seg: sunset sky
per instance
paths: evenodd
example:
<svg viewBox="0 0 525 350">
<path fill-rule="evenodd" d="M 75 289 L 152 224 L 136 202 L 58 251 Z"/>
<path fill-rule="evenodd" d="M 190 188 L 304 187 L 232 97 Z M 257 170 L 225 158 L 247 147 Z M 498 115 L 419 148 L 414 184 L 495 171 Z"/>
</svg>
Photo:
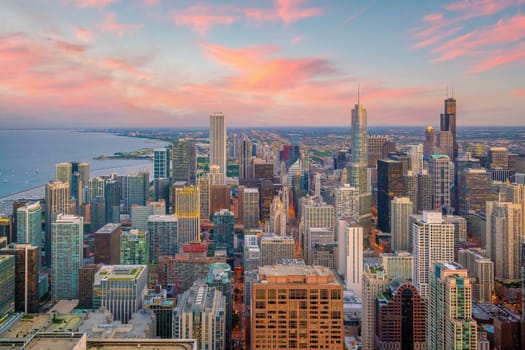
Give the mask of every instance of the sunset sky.
<svg viewBox="0 0 525 350">
<path fill-rule="evenodd" d="M 0 120 L 3 127 L 103 127 L 107 126 L 176 127 L 207 126 L 212 112 L 224 112 L 229 126 L 349 126 L 351 107 L 356 103 L 359 83 L 362 102 L 368 110 L 369 125 L 438 125 L 448 87 L 458 101 L 457 125 L 525 125 L 525 0 L 422 1 L 286 0 L 265 1 L 99 0 L 0 0 Z"/>
</svg>

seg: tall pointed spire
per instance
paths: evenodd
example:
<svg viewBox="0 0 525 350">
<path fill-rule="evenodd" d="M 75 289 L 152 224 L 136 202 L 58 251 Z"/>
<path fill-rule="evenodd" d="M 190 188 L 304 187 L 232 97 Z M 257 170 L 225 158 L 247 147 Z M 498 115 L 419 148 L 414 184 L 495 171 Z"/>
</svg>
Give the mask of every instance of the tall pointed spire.
<svg viewBox="0 0 525 350">
<path fill-rule="evenodd" d="M 358 106 L 360 103 L 360 86 L 358 82 Z"/>
</svg>

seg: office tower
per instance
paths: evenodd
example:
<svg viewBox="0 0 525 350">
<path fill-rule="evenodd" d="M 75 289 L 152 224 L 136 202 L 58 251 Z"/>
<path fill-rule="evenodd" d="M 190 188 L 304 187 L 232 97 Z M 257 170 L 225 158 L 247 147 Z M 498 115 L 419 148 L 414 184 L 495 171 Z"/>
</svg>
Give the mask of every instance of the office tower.
<svg viewBox="0 0 525 350">
<path fill-rule="evenodd" d="M 149 172 L 137 172 L 128 174 L 127 179 L 127 196 L 125 196 L 124 207 L 124 212 L 129 213 L 132 205 L 145 205 L 149 197 Z"/>
<path fill-rule="evenodd" d="M 409 246 L 409 218 L 413 213 L 413 204 L 408 197 L 395 197 L 391 202 L 391 245 L 393 251 L 402 250 L 408 250 Z"/>
<path fill-rule="evenodd" d="M 257 179 L 273 180 L 274 172 L 274 165 L 270 163 L 256 163 L 258 162 L 254 163 L 254 178 Z"/>
<path fill-rule="evenodd" d="M 196 146 L 194 140 L 188 139 L 180 139 L 173 142 L 172 157 L 172 181 L 175 182 L 182 181 L 189 185 L 195 184 L 196 178 Z"/>
<path fill-rule="evenodd" d="M 84 187 L 88 185 L 89 179 L 89 163 L 85 162 L 71 162 L 71 172 L 70 193 L 71 197 L 75 198 L 76 209 L 78 213 L 78 209 L 80 204 L 84 203 L 84 196 L 83 191 Z"/>
<path fill-rule="evenodd" d="M 253 270 L 258 268 L 261 264 L 261 250 L 258 244 L 257 240 L 257 235 L 245 235 L 243 250 L 243 261 L 244 265 L 243 266 L 245 273 Z M 249 299 L 245 299 L 245 304 L 249 304 Z"/>
<path fill-rule="evenodd" d="M 403 196 L 408 197 L 413 204 L 413 213 L 417 213 L 418 203 L 418 179 L 419 175 L 412 174 L 412 171 L 408 171 L 402 178 L 403 184 Z"/>
<path fill-rule="evenodd" d="M 210 126 L 209 137 L 210 141 L 209 158 L 209 165 L 219 165 L 219 172 L 225 176 L 227 168 L 226 167 L 226 129 L 225 118 L 222 113 L 219 113 L 210 115 Z M 219 183 L 223 184 L 224 182 Z"/>
<path fill-rule="evenodd" d="M 150 234 L 150 259 L 152 263 L 157 263 L 161 256 L 175 255 L 179 250 L 178 225 L 178 218 L 171 215 L 153 215 L 148 218 L 148 230 Z"/>
<path fill-rule="evenodd" d="M 235 220 L 234 213 L 226 209 L 222 209 L 219 211 L 215 212 L 213 216 L 212 221 L 214 225 L 213 231 L 213 241 L 216 247 L 222 247 L 227 249 L 229 256 L 233 255 L 234 228 L 234 222 Z"/>
<path fill-rule="evenodd" d="M 336 219 L 345 218 L 349 218 L 358 221 L 359 219 L 359 194 L 358 189 L 347 184 L 343 184 L 343 185 L 335 189 L 335 215 Z"/>
<path fill-rule="evenodd" d="M 2 318 L 8 314 L 6 313 L 14 312 L 15 308 L 15 256 L 11 255 L 0 255 L 0 317 Z"/>
<path fill-rule="evenodd" d="M 62 163 L 58 163 L 55 167 L 56 173 L 55 179 L 63 182 L 69 184 L 69 186 L 71 186 L 72 178 L 72 163 L 63 162 Z"/>
<path fill-rule="evenodd" d="M 53 180 L 46 184 L 45 189 L 45 200 L 46 204 L 45 217 L 45 260 L 47 266 L 50 266 L 51 262 L 51 224 L 55 219 L 57 214 L 70 214 L 71 212 L 69 202 L 69 184 L 58 180 Z"/>
<path fill-rule="evenodd" d="M 310 265 L 319 265 L 328 267 L 333 269 L 337 269 L 337 255 L 336 250 L 337 244 L 335 241 L 335 233 L 333 229 L 327 228 L 317 228 L 311 227 L 306 231 L 305 242 L 305 247 L 304 252 L 305 262 Z"/>
<path fill-rule="evenodd" d="M 387 153 L 385 153 L 385 146 L 390 140 L 388 136 L 384 135 L 368 135 L 368 167 L 377 167 L 377 161 L 384 158 Z"/>
<path fill-rule="evenodd" d="M 497 168 L 508 169 L 508 155 L 509 157 L 508 149 L 505 147 L 490 147 L 488 153 L 488 159 L 487 161 L 490 168 L 493 169 Z"/>
<path fill-rule="evenodd" d="M 6 244 L 8 244 L 14 241 L 16 241 L 16 232 L 13 232 L 13 221 L 10 216 L 2 216 L 2 214 L 0 214 L 0 239 L 5 236 L 6 240 Z M 13 215 L 13 220 L 14 218 L 17 215 Z"/>
<path fill-rule="evenodd" d="M 170 197 L 170 179 L 166 178 L 153 179 L 153 185 L 154 189 L 153 198 L 154 201 L 164 201 L 165 205 L 165 211 L 164 215 L 168 213 L 171 204 Z"/>
<path fill-rule="evenodd" d="M 421 297 L 415 287 L 409 283 L 401 283 L 398 281 L 394 281 L 385 292 L 381 293 L 377 298 L 376 349 L 426 349 L 426 335 L 425 337 L 426 326 L 425 322 L 426 308 L 425 302 Z"/>
<path fill-rule="evenodd" d="M 210 215 L 222 209 L 230 209 L 230 189 L 228 185 L 221 185 L 217 184 L 215 185 L 210 185 L 209 202 L 210 204 L 209 209 Z M 238 212 L 239 218 L 241 218 L 242 212 L 240 211 Z"/>
<path fill-rule="evenodd" d="M 52 295 L 54 299 L 78 299 L 79 273 L 79 269 L 83 263 L 83 218 L 78 216 L 59 214 L 56 219 L 52 224 L 51 231 L 51 246 L 52 250 L 51 273 L 51 285 Z"/>
<path fill-rule="evenodd" d="M 477 302 L 482 303 L 490 303 L 495 284 L 494 279 L 494 264 L 492 260 L 485 256 L 485 251 L 478 248 L 471 248 L 469 249 L 461 249 L 458 253 L 458 263 L 462 266 L 466 268 L 469 274 L 475 276 L 475 282 L 472 286 L 473 293 L 472 294 L 472 299 Z"/>
<path fill-rule="evenodd" d="M 268 180 L 260 179 L 257 186 L 259 193 L 259 221 L 264 222 L 270 220 L 270 210 L 274 196 L 274 185 L 272 181 Z"/>
<path fill-rule="evenodd" d="M 415 145 L 410 145 L 408 146 L 407 155 L 409 158 L 409 170 L 411 170 L 413 174 L 417 175 L 421 173 L 423 169 L 423 144 L 419 144 Z"/>
<path fill-rule="evenodd" d="M 200 197 L 200 220 L 209 220 L 210 216 L 210 182 L 208 174 L 204 174 L 206 175 L 200 176 L 197 180 L 197 185 L 199 189 Z"/>
<path fill-rule="evenodd" d="M 461 245 L 465 244 L 467 241 L 467 222 L 465 218 L 460 216 L 450 215 L 443 215 L 443 222 L 448 224 L 452 224 L 454 227 L 454 257 L 453 261 L 457 261 L 458 255 L 457 255 Z"/>
<path fill-rule="evenodd" d="M 444 102 L 444 113 L 440 115 L 440 132 L 449 132 L 452 139 L 452 143 L 453 157 L 449 157 L 454 162 L 458 154 L 458 148 L 456 132 L 456 100 L 453 98 L 447 98 Z"/>
<path fill-rule="evenodd" d="M 154 314 L 156 323 L 155 336 L 162 339 L 171 339 L 173 331 L 173 312 L 176 305 L 176 299 L 169 297 L 169 290 L 165 289 L 161 289 L 161 285 L 155 285 L 153 289 L 149 289 L 143 303 L 143 308 L 146 312 L 150 312 Z"/>
<path fill-rule="evenodd" d="M 252 143 L 248 137 L 244 136 L 240 144 L 239 170 L 239 181 L 250 179 L 254 177 L 253 169 L 252 150 Z"/>
<path fill-rule="evenodd" d="M 209 171 L 210 185 L 224 185 L 225 181 L 224 179 L 225 175 L 222 171 L 221 173 L 220 167 L 217 165 L 210 165 L 209 167 Z"/>
<path fill-rule="evenodd" d="M 378 161 L 377 178 L 377 227 L 384 232 L 390 232 L 391 227 L 391 215 L 390 208 L 391 202 L 394 198 L 403 196 L 403 175 L 401 162 L 388 159 Z"/>
<path fill-rule="evenodd" d="M 253 188 L 239 187 L 239 204 L 238 208 L 239 212 L 239 220 L 243 224 L 245 229 L 250 228 L 259 228 L 259 192 L 257 188 Z"/>
<path fill-rule="evenodd" d="M 232 314 L 233 310 L 232 299 L 232 288 L 233 272 L 227 263 L 214 263 L 209 267 L 208 274 L 205 279 L 207 287 L 213 287 L 221 291 L 222 294 L 225 298 L 226 304 L 225 313 L 226 317 L 225 345 L 226 349 L 231 348 L 232 330 Z"/>
<path fill-rule="evenodd" d="M 363 276 L 362 299 L 361 336 L 362 334 L 362 350 L 375 350 L 374 343 L 375 345 L 376 331 L 375 322 L 377 318 L 377 314 L 376 299 L 378 295 L 386 290 L 392 281 L 385 275 L 382 266 L 365 265 Z"/>
<path fill-rule="evenodd" d="M 120 183 L 116 180 L 108 180 L 105 185 L 105 223 L 120 223 L 120 214 L 121 192 Z"/>
<path fill-rule="evenodd" d="M 17 217 L 17 243 L 23 243 L 30 244 L 34 246 L 43 247 L 41 234 L 42 232 L 42 209 L 39 201 L 31 203 L 28 203 L 24 206 L 17 209 L 16 213 Z"/>
<path fill-rule="evenodd" d="M 92 309 L 93 307 L 93 287 L 96 273 L 103 265 L 92 264 L 88 264 L 79 269 L 79 301 L 78 306 L 79 308 Z"/>
<path fill-rule="evenodd" d="M 359 298 L 362 294 L 363 255 L 363 228 L 355 223 L 350 223 L 345 220 L 339 220 L 337 225 L 338 265 L 337 271 L 340 275 L 344 276 L 344 280 L 347 288 L 353 290 Z"/>
<path fill-rule="evenodd" d="M 165 215 L 165 209 L 162 213 L 156 212 L 158 213 L 153 213 L 153 207 L 149 205 L 142 206 L 140 205 L 132 205 L 130 209 L 131 219 L 131 227 L 142 231 L 147 230 L 147 220 L 150 215 Z"/>
<path fill-rule="evenodd" d="M 450 262 L 441 262 L 435 264 L 430 274 L 430 291 L 427 316 L 427 344 L 431 345 L 432 349 L 440 350 L 471 349 L 477 349 L 477 324 L 472 318 L 472 288 L 468 274 L 466 269 L 456 263 Z"/>
<path fill-rule="evenodd" d="M 417 186 L 418 190 L 417 191 L 417 212 L 422 213 L 420 212 L 432 210 L 433 206 L 433 201 L 432 197 L 433 193 L 432 188 L 433 181 L 433 177 L 429 174 L 427 170 L 423 170 L 423 173 L 418 175 Z"/>
<path fill-rule="evenodd" d="M 429 158 L 433 153 L 435 145 L 435 136 L 434 129 L 432 126 L 428 126 L 425 131 L 425 140 L 424 145 L 423 154 L 425 158 Z"/>
<path fill-rule="evenodd" d="M 454 225 L 445 223 L 440 212 L 432 212 L 424 211 L 422 215 L 414 215 L 415 221 L 412 225 L 412 233 L 414 257 L 414 276 L 413 280 L 420 293 L 423 298 L 427 299 L 429 295 L 429 274 L 433 265 L 439 261 L 454 261 Z"/>
<path fill-rule="evenodd" d="M 196 186 L 185 186 L 180 188 L 176 188 L 174 192 L 174 214 L 178 219 L 178 247 L 180 251 L 183 244 L 191 242 L 196 240 L 200 240 L 200 197 L 199 188 Z"/>
<path fill-rule="evenodd" d="M 136 229 L 122 232 L 120 239 L 120 264 L 127 265 L 142 265 L 149 264 L 150 260 L 150 235 L 149 231 L 140 231 Z"/>
<path fill-rule="evenodd" d="M 87 186 L 88 184 L 88 202 L 95 200 L 97 198 L 104 198 L 105 194 L 105 187 L 106 179 L 102 177 L 98 176 L 96 176 L 88 181 Z"/>
<path fill-rule="evenodd" d="M 484 169 L 471 169 L 467 168 L 458 174 L 458 214 L 466 216 L 471 212 L 480 213 L 484 213 L 486 209 L 486 202 L 495 199 L 491 191 L 491 183 L 490 174 Z"/>
<path fill-rule="evenodd" d="M 143 297 L 147 289 L 148 281 L 148 269 L 147 265 L 109 265 L 102 266 L 95 276 L 95 281 L 93 287 L 94 298 L 93 299 L 93 307 L 96 309 L 102 307 L 111 312 L 113 316 L 113 320 L 127 323 L 133 314 L 142 308 Z"/>
<path fill-rule="evenodd" d="M 296 265 L 289 265 L 261 266 L 258 271 L 258 280 L 252 284 L 251 313 L 251 339 L 252 349 L 287 349 L 291 350 L 311 348 L 322 349 L 342 349 L 344 345 L 343 314 L 343 288 L 333 273 L 329 268 L 318 266 Z M 289 312 L 280 312 L 281 308 L 286 308 Z"/>
<path fill-rule="evenodd" d="M 393 253 L 384 253 L 380 254 L 381 261 L 385 275 L 394 280 L 412 280 L 413 274 L 414 259 L 413 255 L 406 251 L 396 251 Z"/>
<path fill-rule="evenodd" d="M 90 225 L 90 231 L 92 232 L 96 231 L 102 227 L 106 224 L 106 213 L 105 202 L 104 198 L 97 198 L 89 203 Z"/>
<path fill-rule="evenodd" d="M 153 153 L 154 179 L 161 178 L 169 178 L 171 174 L 170 171 L 170 150 L 167 148 L 157 148 L 153 150 Z"/>
<path fill-rule="evenodd" d="M 318 202 L 304 205 L 301 211 L 301 220 L 303 229 L 301 233 L 300 240 L 303 244 L 303 252 L 306 262 L 313 260 L 312 253 L 313 244 L 311 228 L 322 228 L 326 229 L 333 234 L 335 230 L 335 210 L 333 206 Z M 334 241 L 335 235 L 328 239 L 332 242 Z"/>
<path fill-rule="evenodd" d="M 226 302 L 225 298 L 217 288 L 209 287 L 202 281 L 196 281 L 192 287 L 181 295 L 173 312 L 173 332 L 171 338 L 180 339 L 197 339 L 196 349 L 205 349 L 222 350 L 226 349 L 226 317 L 225 312 Z"/>
<path fill-rule="evenodd" d="M 448 131 L 440 131 L 438 134 L 438 143 L 439 149 L 441 154 L 446 155 L 451 159 L 453 159 L 454 147 L 453 139 L 453 135 Z"/>
<path fill-rule="evenodd" d="M 454 170 L 454 165 L 450 161 L 449 156 L 441 154 L 435 154 L 430 157 L 429 164 L 429 172 L 432 177 L 432 191 L 433 209 L 438 209 L 440 210 L 444 207 L 450 207 L 451 203 L 451 186 L 453 182 Z"/>
<path fill-rule="evenodd" d="M 295 242 L 293 237 L 287 236 L 279 236 L 272 234 L 266 234 L 261 237 L 260 250 L 260 257 L 261 261 L 260 265 L 273 265 L 279 263 L 283 259 L 294 259 L 295 255 Z"/>
<path fill-rule="evenodd" d="M 97 264 L 101 263 L 107 265 L 114 265 L 120 263 L 120 237 L 122 233 L 122 227 L 120 224 L 110 223 L 97 230 L 94 234 L 94 263 Z"/>
<path fill-rule="evenodd" d="M 523 211 L 520 204 L 516 204 L 509 202 L 490 201 L 486 203 L 486 246 L 488 255 L 495 263 L 495 278 L 502 281 L 515 280 L 520 279 L 520 268 L 521 264 L 520 259 L 520 245 L 525 239 L 525 234 L 523 230 Z"/>
<path fill-rule="evenodd" d="M 17 244 L 13 243 L 4 248 L 0 249 L 0 256 L 11 255 L 15 255 L 15 311 L 27 313 L 37 313 L 40 305 L 39 300 L 39 268 L 40 264 L 39 259 L 39 248 L 28 244 Z"/>
</svg>

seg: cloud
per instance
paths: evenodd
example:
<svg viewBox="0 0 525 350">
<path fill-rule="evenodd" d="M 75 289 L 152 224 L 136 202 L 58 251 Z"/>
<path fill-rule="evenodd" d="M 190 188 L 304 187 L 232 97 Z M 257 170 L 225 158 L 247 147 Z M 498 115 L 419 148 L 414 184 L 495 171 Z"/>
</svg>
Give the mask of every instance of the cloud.
<svg viewBox="0 0 525 350">
<path fill-rule="evenodd" d="M 77 39 L 78 40 L 85 43 L 91 42 L 92 38 L 93 38 L 93 34 L 91 30 L 86 28 L 81 27 L 77 27 L 75 30 L 75 36 Z"/>
<path fill-rule="evenodd" d="M 145 25 L 143 23 L 131 24 L 118 23 L 115 18 L 115 14 L 111 13 L 107 13 L 104 17 L 103 22 L 99 25 L 99 29 L 104 32 L 110 32 L 114 33 L 119 36 L 123 36 L 127 34 L 132 33 L 139 29 Z"/>
<path fill-rule="evenodd" d="M 209 29 L 214 26 L 220 24 L 231 24 L 237 21 L 235 16 L 224 14 L 218 14 L 212 7 L 206 6 L 201 6 L 195 5 L 181 12 L 178 12 L 173 15 L 173 20 L 177 26 L 188 26 L 203 37 Z"/>
<path fill-rule="evenodd" d="M 306 2 L 305 0 L 276 0 L 276 9 L 279 16 L 284 24 L 288 25 L 297 21 L 304 18 L 318 16 L 323 13 L 323 9 L 316 7 L 302 7 L 300 6 Z"/>
<path fill-rule="evenodd" d="M 514 89 L 516 90 L 512 90 L 511 93 L 514 96 L 525 96 L 525 89 Z"/>
<path fill-rule="evenodd" d="M 290 40 L 291 43 L 296 44 L 303 42 L 307 37 L 306 35 L 295 35 L 297 36 L 293 36 Z"/>
<path fill-rule="evenodd" d="M 155 6 L 159 4 L 160 2 L 160 0 L 142 0 L 143 3 L 148 6 Z"/>
<path fill-rule="evenodd" d="M 367 9 L 367 7 L 361 7 L 357 12 L 351 15 L 344 19 L 341 25 L 343 26 L 349 23 L 363 14 Z"/>
<path fill-rule="evenodd" d="M 119 0 L 74 0 L 72 1 L 74 5 L 80 8 L 89 8 L 96 7 L 100 8 L 105 7 Z"/>
</svg>

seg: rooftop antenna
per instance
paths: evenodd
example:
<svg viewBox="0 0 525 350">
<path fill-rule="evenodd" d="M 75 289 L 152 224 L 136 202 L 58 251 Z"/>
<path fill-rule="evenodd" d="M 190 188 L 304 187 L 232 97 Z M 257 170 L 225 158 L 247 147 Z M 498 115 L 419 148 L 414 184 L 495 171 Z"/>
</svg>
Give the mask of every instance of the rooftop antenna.
<svg viewBox="0 0 525 350">
<path fill-rule="evenodd" d="M 448 100 L 449 94 L 449 89 L 447 85 L 446 90 L 446 97 Z"/>
<path fill-rule="evenodd" d="M 452 88 L 452 96 L 450 97 L 454 98 L 454 88 Z"/>
</svg>

